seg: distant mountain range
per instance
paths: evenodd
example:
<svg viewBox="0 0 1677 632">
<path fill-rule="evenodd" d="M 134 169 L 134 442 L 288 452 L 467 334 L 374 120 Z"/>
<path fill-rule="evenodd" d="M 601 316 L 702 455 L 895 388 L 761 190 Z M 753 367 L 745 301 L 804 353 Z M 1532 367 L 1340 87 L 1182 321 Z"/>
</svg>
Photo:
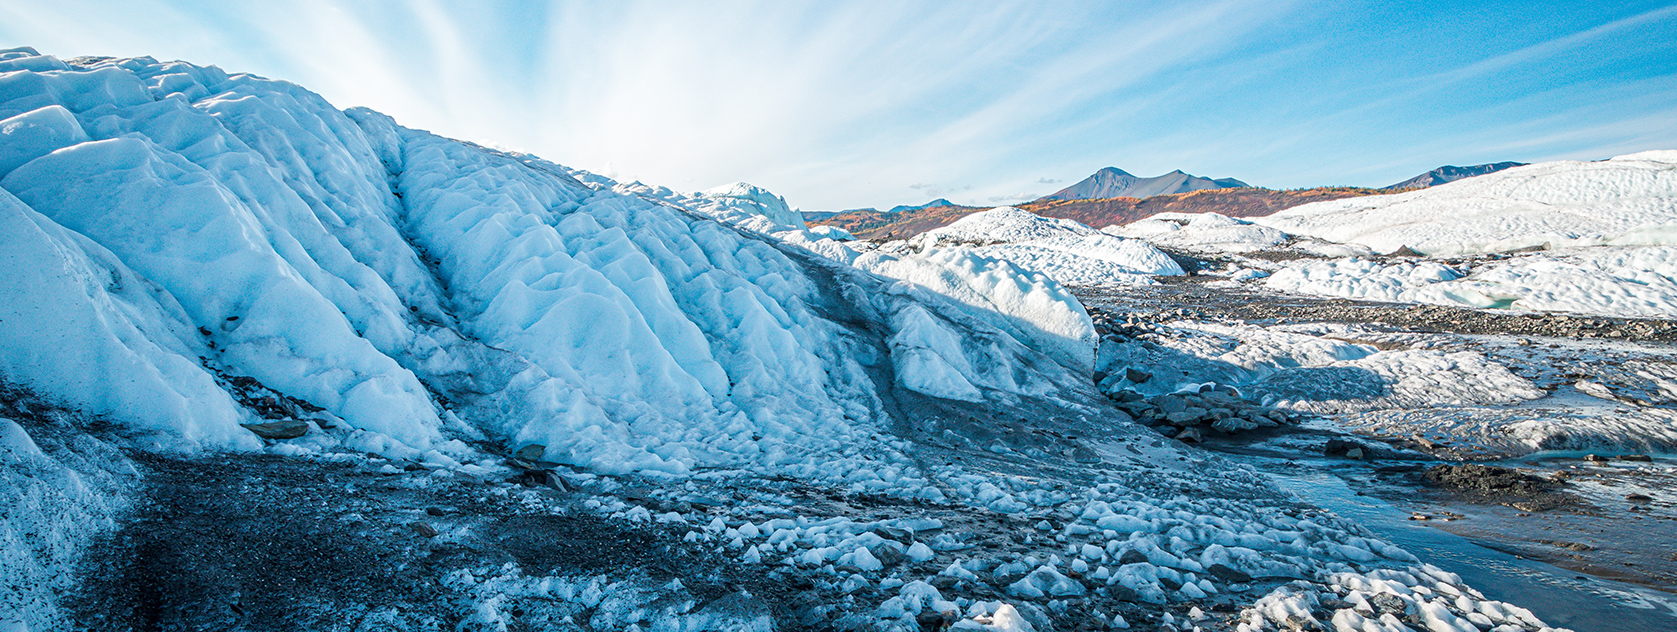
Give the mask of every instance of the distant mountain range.
<svg viewBox="0 0 1677 632">
<path fill-rule="evenodd" d="M 1249 187 L 1246 183 L 1233 178 L 1211 179 L 1193 175 L 1177 170 L 1160 176 L 1146 178 L 1135 176 L 1115 167 L 1105 167 L 1078 183 L 1042 198 L 1037 201 L 1102 199 L 1126 197 L 1143 199 L 1160 195 L 1177 194 L 1200 190 Z"/>
<path fill-rule="evenodd" d="M 894 207 L 885 212 L 892 213 L 899 213 L 905 211 L 911 211 L 946 206 L 958 206 L 954 203 L 944 198 L 938 198 L 924 204 L 912 206 L 906 205 L 900 205 Z"/>
<path fill-rule="evenodd" d="M 1385 188 L 1343 187 L 1321 187 L 1292 190 L 1259 189 L 1233 178 L 1209 179 L 1177 171 L 1153 178 L 1140 178 L 1113 167 L 1104 168 L 1080 182 L 1055 193 L 1015 207 L 1043 216 L 1075 220 L 1096 228 L 1135 221 L 1162 212 L 1202 213 L 1212 212 L 1231 217 L 1260 217 L 1306 203 L 1396 192 L 1442 184 L 1522 165 L 1516 161 L 1464 167 L 1444 166 Z M 830 225 L 847 230 L 860 239 L 884 240 L 903 239 L 952 223 L 962 217 L 990 207 L 961 206 L 941 198 L 918 206 L 898 206 L 884 212 L 871 208 L 834 212 L 805 212 L 809 225 Z"/>
<path fill-rule="evenodd" d="M 1096 228 L 1132 222 L 1162 212 L 1200 213 L 1213 212 L 1232 217 L 1254 217 L 1268 215 L 1283 209 L 1308 203 L 1392 192 L 1369 188 L 1331 187 L 1284 191 L 1248 187 L 1201 190 L 1138 199 L 1133 197 L 1085 200 L 1039 200 L 1014 206 L 1044 217 L 1071 219 Z M 852 211 L 809 220 L 810 225 L 829 225 L 845 229 L 860 239 L 877 240 L 905 239 L 926 231 L 947 225 L 967 215 L 982 211 L 989 207 L 949 205 L 929 207 L 892 213 L 869 210 Z"/>
<path fill-rule="evenodd" d="M 864 216 L 893 214 L 897 213 L 917 211 L 940 207 L 954 207 L 960 205 L 943 198 L 937 198 L 927 203 L 919 205 L 899 205 L 882 212 L 873 207 L 856 208 L 839 211 L 803 211 L 804 218 L 809 222 L 819 224 L 838 215 L 855 216 Z"/>
<path fill-rule="evenodd" d="M 1471 177 L 1492 173 L 1514 167 L 1525 166 L 1526 163 L 1514 162 L 1500 162 L 1465 167 L 1449 165 L 1443 166 L 1401 182 L 1383 188 L 1383 190 L 1400 190 L 1422 188 L 1439 185 Z"/>
</svg>

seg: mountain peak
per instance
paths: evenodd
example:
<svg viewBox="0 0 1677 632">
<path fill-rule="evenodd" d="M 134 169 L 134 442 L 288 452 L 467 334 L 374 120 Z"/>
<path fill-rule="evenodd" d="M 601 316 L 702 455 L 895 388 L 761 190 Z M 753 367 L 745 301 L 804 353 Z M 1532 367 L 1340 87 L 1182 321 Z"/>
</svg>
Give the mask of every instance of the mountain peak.
<svg viewBox="0 0 1677 632">
<path fill-rule="evenodd" d="M 938 198 L 924 204 L 918 205 L 901 205 L 893 207 L 886 212 L 890 213 L 894 213 L 946 206 L 958 206 L 958 205 L 944 198 Z"/>
<path fill-rule="evenodd" d="M 1245 187 L 1250 186 L 1233 178 L 1211 179 L 1192 175 L 1178 169 L 1157 177 L 1145 178 L 1135 176 L 1115 167 L 1106 167 L 1074 185 L 1039 199 L 1052 200 L 1098 199 L 1121 197 L 1143 198 L 1198 190 Z"/>
<path fill-rule="evenodd" d="M 1471 177 L 1492 173 L 1514 167 L 1525 166 L 1526 163 L 1508 161 L 1462 167 L 1453 165 L 1442 166 L 1404 181 L 1382 188 L 1386 190 L 1394 190 L 1424 188 L 1444 184 Z"/>
</svg>

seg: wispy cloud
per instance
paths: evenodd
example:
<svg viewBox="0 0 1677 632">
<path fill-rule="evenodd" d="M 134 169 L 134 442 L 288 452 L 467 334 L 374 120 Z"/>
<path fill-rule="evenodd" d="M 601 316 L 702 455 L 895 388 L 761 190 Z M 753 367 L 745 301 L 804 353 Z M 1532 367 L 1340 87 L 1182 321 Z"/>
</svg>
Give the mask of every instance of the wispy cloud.
<svg viewBox="0 0 1677 632">
<path fill-rule="evenodd" d="M 0 45 L 29 44 L 59 55 L 106 54 L 179 58 L 291 80 L 320 92 L 339 106 L 370 105 L 414 128 L 533 153 L 586 169 L 693 191 L 738 179 L 772 188 L 803 208 L 886 206 L 945 196 L 967 203 L 1019 201 L 1036 195 L 1020 193 L 1082 177 L 1100 166 L 1116 165 L 1138 172 L 1186 171 L 1286 186 L 1360 178 L 1382 179 L 1414 160 L 1429 160 L 1455 139 L 1481 147 L 1513 147 L 1523 121 L 1543 119 L 1562 128 L 1541 135 L 1578 152 L 1590 149 L 1564 130 L 1618 130 L 1603 148 L 1674 131 L 1645 104 L 1613 113 L 1602 109 L 1602 95 L 1627 82 L 1609 69 L 1578 70 L 1572 87 L 1504 94 L 1462 88 L 1542 66 L 1585 47 L 1608 63 L 1668 42 L 1676 7 L 1628 13 L 1571 5 L 1577 24 L 1541 41 L 1510 46 L 1486 39 L 1464 63 L 1436 64 L 1421 47 L 1374 47 L 1388 34 L 1356 10 L 1253 0 L 1202 3 L 1002 2 L 983 6 L 905 2 L 803 3 L 778 1 L 570 3 L 306 0 L 230 5 L 179 1 L 0 0 Z M 1427 96 L 1448 93 L 1473 105 L 1425 114 Z M 1420 15 L 1405 26 L 1423 34 L 1451 27 L 1449 19 Z M 1665 37 L 1639 43 L 1616 41 L 1651 29 Z M 1464 26 L 1454 37 L 1497 37 Z M 1640 52 L 1668 65 L 1677 53 Z"/>
</svg>

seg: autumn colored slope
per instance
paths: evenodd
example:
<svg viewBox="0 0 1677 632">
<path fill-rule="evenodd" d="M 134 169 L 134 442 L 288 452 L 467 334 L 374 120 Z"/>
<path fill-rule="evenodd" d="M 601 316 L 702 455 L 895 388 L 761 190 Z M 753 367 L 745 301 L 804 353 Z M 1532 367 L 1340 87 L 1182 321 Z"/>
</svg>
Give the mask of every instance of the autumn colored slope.
<svg viewBox="0 0 1677 632">
<path fill-rule="evenodd" d="M 1261 217 L 1288 208 L 1314 202 L 1391 193 L 1377 189 L 1352 187 L 1320 187 L 1300 190 L 1275 190 L 1256 188 L 1235 188 L 1204 190 L 1139 199 L 1126 197 L 1088 200 L 1040 200 L 1014 206 L 1042 216 L 1071 219 L 1096 228 L 1127 223 L 1165 212 L 1197 213 L 1212 212 L 1232 217 Z M 988 208 L 950 205 L 911 210 L 894 213 L 867 210 L 847 212 L 808 222 L 812 225 L 830 225 L 848 230 L 859 239 L 874 240 L 906 239 L 920 233 L 947 225 L 965 216 Z"/>
</svg>

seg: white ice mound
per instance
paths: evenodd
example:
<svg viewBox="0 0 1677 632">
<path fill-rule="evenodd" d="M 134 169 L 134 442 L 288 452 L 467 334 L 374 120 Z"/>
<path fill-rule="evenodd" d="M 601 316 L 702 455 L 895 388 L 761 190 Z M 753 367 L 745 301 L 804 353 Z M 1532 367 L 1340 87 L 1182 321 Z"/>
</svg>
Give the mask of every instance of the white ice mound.
<svg viewBox="0 0 1677 632">
<path fill-rule="evenodd" d="M 1105 233 L 1121 237 L 1144 240 L 1153 244 L 1190 251 L 1243 253 L 1273 248 L 1286 243 L 1289 235 L 1277 229 L 1214 213 L 1160 213 L 1145 219 L 1120 226 L 1110 226 L 1101 230 Z"/>
<path fill-rule="evenodd" d="M 987 257 L 963 248 L 945 248 L 900 256 L 875 251 L 857 256 L 852 265 L 873 273 L 901 280 L 969 307 L 973 314 L 1067 365 L 1084 371 L 1092 367 L 1098 336 L 1086 311 L 1071 293 L 1048 277 L 1022 269 L 1008 261 Z M 976 382 L 1006 391 L 1018 389 L 1003 353 L 985 354 L 1005 364 L 973 367 L 984 375 Z M 954 399 L 973 399 L 971 390 L 956 386 L 949 389 L 917 390 Z M 929 342 L 925 345 L 951 357 L 959 353 L 959 347 Z M 914 332 L 926 332 L 928 328 L 916 326 Z M 916 324 L 924 319 L 912 318 L 908 322 Z"/>
<path fill-rule="evenodd" d="M 633 195 L 677 207 L 754 232 L 785 237 L 787 233 L 805 233 L 799 236 L 812 240 L 819 240 L 824 236 L 805 232 L 806 225 L 801 212 L 790 207 L 783 198 L 762 188 L 743 182 L 738 182 L 695 193 L 680 193 L 666 187 L 643 184 L 639 182 L 617 183 L 599 176 L 579 171 L 569 171 L 570 175 L 592 186 L 608 188 L 619 193 Z"/>
<path fill-rule="evenodd" d="M 24 163 L 62 148 L 90 140 L 73 115 L 59 105 L 51 105 L 0 120 L 0 177 Z"/>
<path fill-rule="evenodd" d="M 527 156 L 502 153 L 407 129 L 370 110 L 341 111 L 295 85 L 150 58 L 96 61 L 74 67 L 29 51 L 0 52 L 1 119 L 14 123 L 5 154 L 16 166 L 0 180 L 0 254 L 8 272 L 0 283 L 0 377 L 184 448 L 257 446 L 238 423 L 254 420 L 213 375 L 251 376 L 281 393 L 327 409 L 354 430 L 342 439 L 364 449 L 403 453 L 450 447 L 449 434 L 547 446 L 547 458 L 608 471 L 686 472 L 701 464 L 759 468 L 823 478 L 845 477 L 859 459 L 897 459 L 879 432 L 893 423 L 892 383 L 943 399 L 993 402 L 1063 392 L 1074 367 L 1088 367 L 1093 331 L 1080 307 L 1052 283 L 983 261 L 937 260 L 949 276 L 918 274 L 964 304 L 817 257 L 762 234 L 779 225 L 803 235 L 801 218 L 778 197 L 745 184 L 693 195 L 606 179 Z"/>
<path fill-rule="evenodd" d="M 822 225 L 808 228 L 808 232 L 818 238 L 831 239 L 837 241 L 854 241 L 855 237 L 848 231 L 842 228 L 832 226 Z"/>
<path fill-rule="evenodd" d="M 236 424 L 249 417 L 193 359 L 208 352 L 184 311 L 163 291 L 133 272 L 108 250 L 34 212 L 8 192 L 0 190 L 0 263 L 7 272 L 0 275 L 0 375 L 20 386 L 57 395 L 64 404 L 126 421 L 136 430 L 156 438 L 169 447 L 257 447 L 260 441 Z"/>
<path fill-rule="evenodd" d="M 1110 283 L 1149 283 L 1148 275 L 1181 275 L 1184 271 L 1167 254 L 1142 241 L 1115 237 L 1071 220 L 1041 217 L 1012 207 L 1002 207 L 966 216 L 947 226 L 922 233 L 908 240 L 909 247 L 922 251 L 932 248 L 965 247 L 982 256 L 1008 261 L 1024 269 L 1042 273 L 1063 285 L 1088 285 Z"/>
<path fill-rule="evenodd" d="M 1368 246 L 1378 252 L 1391 252 L 1405 245 L 1431 256 L 1510 251 L 1536 247 L 1556 248 L 1599 245 L 1677 245 L 1677 151 L 1653 151 L 1594 162 L 1560 161 L 1528 165 L 1408 193 L 1362 197 L 1303 205 L 1254 221 L 1288 233 Z"/>
<path fill-rule="evenodd" d="M 1013 243 L 1045 238 L 1088 235 L 1100 232 L 1072 220 L 1042 217 L 1013 207 L 999 207 L 990 210 L 968 215 L 946 226 L 928 231 L 914 237 L 909 242 L 917 247 L 957 245 L 985 245 L 999 243 Z"/>
<path fill-rule="evenodd" d="M 790 208 L 783 198 L 759 187 L 742 182 L 737 182 L 689 195 L 672 202 L 720 220 L 762 233 L 772 233 L 801 230 L 806 227 L 801 212 Z"/>
<path fill-rule="evenodd" d="M 790 208 L 783 198 L 764 189 L 744 182 L 737 182 L 717 187 L 696 194 L 738 208 L 745 208 L 779 223 L 802 228 L 804 221 L 801 213 Z"/>
</svg>

